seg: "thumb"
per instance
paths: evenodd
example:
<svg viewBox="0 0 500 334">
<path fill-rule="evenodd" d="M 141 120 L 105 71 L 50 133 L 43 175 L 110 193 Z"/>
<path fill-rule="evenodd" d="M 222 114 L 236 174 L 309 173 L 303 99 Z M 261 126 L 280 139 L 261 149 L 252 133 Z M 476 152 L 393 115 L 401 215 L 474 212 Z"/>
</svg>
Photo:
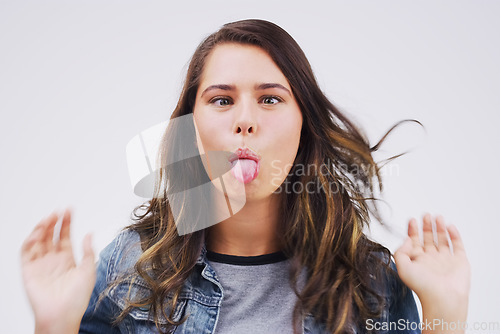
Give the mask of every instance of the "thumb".
<svg viewBox="0 0 500 334">
<path fill-rule="evenodd" d="M 92 235 L 93 234 L 89 233 L 84 237 L 83 244 L 83 255 L 82 260 L 80 266 L 82 269 L 89 270 L 93 272 L 95 272 L 95 255 L 92 246 Z"/>
<path fill-rule="evenodd" d="M 411 263 L 410 253 L 412 249 L 412 241 L 411 237 L 407 237 L 404 242 L 400 247 L 394 254 L 395 263 L 398 270 L 399 272 L 400 268 L 404 267 Z"/>
</svg>

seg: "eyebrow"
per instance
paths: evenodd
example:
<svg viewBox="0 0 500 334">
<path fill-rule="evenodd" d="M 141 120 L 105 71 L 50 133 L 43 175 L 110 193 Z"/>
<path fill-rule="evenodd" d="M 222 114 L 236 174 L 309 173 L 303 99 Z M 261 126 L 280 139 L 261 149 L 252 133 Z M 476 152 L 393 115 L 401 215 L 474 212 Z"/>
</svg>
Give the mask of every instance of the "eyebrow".
<svg viewBox="0 0 500 334">
<path fill-rule="evenodd" d="M 288 95 L 292 96 L 290 91 L 285 87 L 282 85 L 278 83 L 263 83 L 255 86 L 255 90 L 263 90 L 273 88 L 277 88 L 285 91 Z M 212 90 L 220 89 L 221 90 L 231 91 L 235 91 L 236 87 L 234 85 L 220 84 L 214 84 L 216 85 L 211 85 L 209 86 L 202 92 L 201 97 L 206 93 Z"/>
<path fill-rule="evenodd" d="M 277 88 L 285 91 L 288 95 L 292 96 L 291 92 L 285 87 L 282 85 L 278 83 L 263 83 L 255 87 L 256 90 L 263 90 L 271 88 Z"/>
</svg>

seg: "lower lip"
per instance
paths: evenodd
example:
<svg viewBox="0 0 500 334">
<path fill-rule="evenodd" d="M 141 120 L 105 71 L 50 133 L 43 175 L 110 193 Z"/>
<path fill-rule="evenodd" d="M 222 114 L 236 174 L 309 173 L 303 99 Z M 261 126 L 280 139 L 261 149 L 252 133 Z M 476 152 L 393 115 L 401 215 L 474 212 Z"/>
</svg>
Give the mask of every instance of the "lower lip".
<svg viewBox="0 0 500 334">
<path fill-rule="evenodd" d="M 238 159 L 233 161 L 231 171 L 232 175 L 240 182 L 246 184 L 254 180 L 258 175 L 260 167 L 260 163 L 250 159 Z M 237 162 L 241 162 L 239 168 L 233 168 L 239 163 Z"/>
</svg>

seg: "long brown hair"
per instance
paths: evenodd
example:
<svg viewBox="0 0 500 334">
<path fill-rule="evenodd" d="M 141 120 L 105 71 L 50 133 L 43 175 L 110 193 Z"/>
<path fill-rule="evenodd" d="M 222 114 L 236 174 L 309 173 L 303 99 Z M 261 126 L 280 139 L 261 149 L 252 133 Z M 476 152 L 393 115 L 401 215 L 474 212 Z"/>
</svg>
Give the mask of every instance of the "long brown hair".
<svg viewBox="0 0 500 334">
<path fill-rule="evenodd" d="M 285 191 L 280 186 L 280 222 L 282 251 L 291 259 L 290 279 L 298 297 L 293 316 L 294 334 L 300 331 L 301 316 L 310 313 L 332 333 L 346 332 L 350 323 L 380 315 L 385 298 L 377 293 L 370 277 L 378 270 L 389 272 L 390 250 L 371 240 L 362 232 L 369 224 L 370 216 L 382 223 L 375 200 L 375 191 L 382 191 L 380 164 L 374 161 L 372 154 L 392 129 L 372 148 L 365 134 L 333 105 L 319 88 L 309 62 L 298 44 L 285 30 L 268 21 L 252 19 L 229 23 L 202 41 L 192 57 L 178 103 L 171 117 L 173 119 L 193 112 L 195 100 L 206 58 L 217 45 L 224 43 L 238 43 L 258 46 L 268 53 L 287 79 L 303 115 L 300 144 L 294 164 L 284 183 L 305 185 L 315 183 L 317 191 Z M 184 283 L 194 268 L 205 241 L 205 228 L 182 236 L 178 233 L 169 201 L 157 184 L 155 197 L 133 210 L 134 223 L 126 228 L 138 232 L 141 237 L 143 253 L 135 266 L 136 273 L 148 284 L 152 294 L 138 300 L 130 300 L 116 320 L 121 321 L 133 308 L 147 305 L 159 331 L 167 332 L 187 319 L 173 321 L 173 313 Z M 169 182 L 169 188 L 189 189 L 189 180 L 204 178 L 203 164 L 188 164 L 182 169 L 189 178 L 175 178 L 168 169 L 162 174 L 159 184 Z M 175 159 L 175 154 L 184 145 L 195 145 L 194 142 L 176 142 L 175 129 L 167 129 L 158 157 L 167 165 Z M 296 285 L 302 268 L 307 268 L 307 281 L 300 292 Z M 312 175 L 297 170 L 306 166 L 321 166 L 321 171 Z M 161 326 L 160 317 L 167 319 L 169 326 Z"/>
</svg>

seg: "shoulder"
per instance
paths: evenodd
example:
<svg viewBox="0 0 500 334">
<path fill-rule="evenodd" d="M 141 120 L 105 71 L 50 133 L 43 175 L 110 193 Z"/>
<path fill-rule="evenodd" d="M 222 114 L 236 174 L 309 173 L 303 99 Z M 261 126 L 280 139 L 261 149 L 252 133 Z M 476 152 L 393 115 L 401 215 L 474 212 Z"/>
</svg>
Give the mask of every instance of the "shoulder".
<svg viewBox="0 0 500 334">
<path fill-rule="evenodd" d="M 113 306 L 117 310 L 117 314 L 122 312 L 130 306 L 130 302 L 143 300 L 151 295 L 152 291 L 148 283 L 135 271 L 135 265 L 143 253 L 141 245 L 141 238 L 138 232 L 128 229 L 120 232 L 105 249 L 101 252 L 100 257 L 101 264 L 106 268 L 99 277 L 99 272 L 97 281 L 106 279 L 105 285 L 108 289 L 102 290 L 106 298 Z M 128 321 L 132 321 L 133 325 L 129 323 L 130 326 L 140 326 L 136 321 L 142 322 L 151 320 L 149 306 L 133 307 L 128 313 Z M 185 297 L 182 302 L 177 304 L 174 314 L 174 320 L 179 322 L 182 308 L 186 303 Z M 167 325 L 168 322 L 163 314 L 160 314 L 159 322 L 163 325 Z M 172 298 L 171 292 L 167 296 L 167 298 Z"/>
<path fill-rule="evenodd" d="M 371 286 L 384 301 L 381 316 L 377 319 L 368 319 L 366 325 L 370 325 L 374 324 L 381 328 L 392 328 L 391 333 L 420 333 L 413 328 L 418 325 L 419 319 L 418 309 L 416 303 L 413 293 L 399 277 L 396 265 L 390 252 L 380 251 L 371 252 L 367 259 L 370 275 L 370 282 Z M 367 300 L 372 302 L 371 306 L 377 305 L 376 299 L 371 296 L 367 296 Z M 407 328 L 406 324 L 412 326 Z M 409 331 L 404 330 L 409 329 Z"/>
<path fill-rule="evenodd" d="M 135 265 L 143 253 L 141 245 L 141 239 L 139 233 L 133 230 L 126 229 L 118 233 L 114 239 L 101 251 L 100 255 L 99 264 L 100 270 L 98 270 L 97 282 L 102 282 L 102 293 L 103 291 L 108 299 L 122 311 L 128 306 L 127 301 L 136 297 L 146 296 L 150 293 L 149 287 L 137 273 L 135 269 Z M 149 319 L 141 310 L 135 309 L 131 314 L 133 318 L 138 317 L 139 320 Z"/>
<path fill-rule="evenodd" d="M 367 258 L 368 267 L 370 271 L 370 277 L 374 283 L 383 283 L 384 294 L 388 297 L 394 298 L 394 294 L 402 294 L 411 291 L 401 279 L 398 274 L 397 267 L 390 252 L 380 251 L 372 251 Z"/>
<path fill-rule="evenodd" d="M 108 283 L 115 280 L 124 274 L 129 273 L 133 270 L 135 264 L 142 254 L 141 242 L 139 234 L 135 231 L 128 229 L 126 229 L 117 234 L 115 238 L 100 252 L 99 260 L 106 268 L 106 280 Z"/>
<path fill-rule="evenodd" d="M 417 327 L 420 320 L 416 301 L 412 290 L 400 279 L 396 265 L 391 254 L 390 253 L 388 258 L 386 254 L 379 254 L 379 256 L 383 258 L 383 262 L 387 263 L 383 277 L 385 289 L 384 294 L 387 303 L 386 305 L 387 325 L 395 329 L 394 332 L 416 333 L 420 332 Z"/>
<path fill-rule="evenodd" d="M 113 319 L 124 309 L 126 292 L 129 289 L 127 283 L 114 285 L 110 284 L 117 279 L 120 275 L 133 269 L 136 262 L 142 252 L 138 233 L 130 230 L 123 230 L 100 252 L 96 270 L 96 282 L 86 311 L 82 319 L 80 327 L 80 332 L 91 333 L 101 332 L 112 333 L 117 333 L 121 331 L 117 328 L 112 326 Z"/>
</svg>

